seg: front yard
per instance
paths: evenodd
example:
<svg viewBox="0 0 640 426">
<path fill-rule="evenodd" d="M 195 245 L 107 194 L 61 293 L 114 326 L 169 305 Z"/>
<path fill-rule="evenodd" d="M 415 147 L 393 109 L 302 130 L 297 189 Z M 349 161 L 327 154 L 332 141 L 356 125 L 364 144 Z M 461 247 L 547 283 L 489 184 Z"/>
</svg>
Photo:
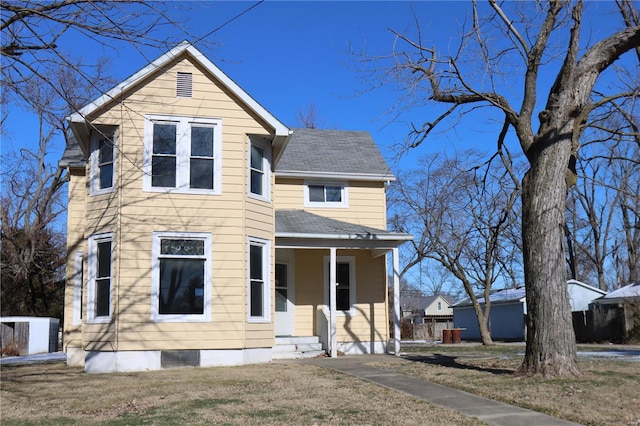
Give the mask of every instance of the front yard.
<svg viewBox="0 0 640 426">
<path fill-rule="evenodd" d="M 124 374 L 86 375 L 81 369 L 67 367 L 62 363 L 32 365 L 3 365 L 1 373 L 1 425 L 69 425 L 73 424 L 128 425 L 146 424 L 153 425 L 269 424 L 322 425 L 355 424 L 435 424 L 477 425 L 481 423 L 458 414 L 351 377 L 310 365 L 290 363 L 277 363 L 236 367 L 195 368 Z"/>
<path fill-rule="evenodd" d="M 3 365 L 1 373 L 1 421 L 2 425 L 49 424 L 165 425 L 228 424 L 311 424 L 326 425 L 349 424 L 380 424 L 475 425 L 483 423 L 436 406 L 355 378 L 308 364 L 285 362 L 235 367 L 177 369 L 142 373 L 90 375 L 59 363 L 20 365 Z M 406 357 L 411 363 L 376 357 L 374 366 L 396 371 L 587 425 L 640 425 L 640 363 L 590 356 L 579 361 L 584 376 L 573 379 L 541 379 L 516 377 L 512 374 L 520 363 L 524 347 L 499 345 L 488 349 L 478 345 L 437 345 L 410 349 Z M 593 346 L 581 350 L 598 351 Z"/>
</svg>

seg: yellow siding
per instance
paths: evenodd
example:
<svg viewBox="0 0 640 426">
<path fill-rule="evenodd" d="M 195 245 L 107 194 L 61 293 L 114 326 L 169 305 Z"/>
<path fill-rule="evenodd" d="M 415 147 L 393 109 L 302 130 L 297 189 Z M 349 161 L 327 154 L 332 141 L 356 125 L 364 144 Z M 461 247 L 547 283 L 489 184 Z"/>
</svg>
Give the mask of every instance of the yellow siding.
<svg viewBox="0 0 640 426">
<path fill-rule="evenodd" d="M 351 223 L 382 229 L 386 229 L 386 199 L 384 183 L 380 182 L 362 182 L 352 181 L 348 182 L 348 208 L 314 208 L 304 207 L 304 180 L 278 177 L 276 181 L 274 192 L 276 209 L 302 209 L 315 214 Z"/>
<path fill-rule="evenodd" d="M 66 276 L 71 278 L 66 281 L 65 293 L 64 330 L 64 348 L 71 347 L 77 348 L 82 346 L 82 327 L 73 325 L 73 308 L 75 264 L 75 252 L 82 252 L 86 259 L 86 247 L 83 230 L 85 226 L 86 186 L 85 171 L 78 169 L 69 169 L 69 175 L 70 179 L 68 185 L 67 236 L 67 253 Z M 84 310 L 85 304 L 83 300 L 81 305 Z M 82 276 L 87 276 L 85 272 Z"/>
<path fill-rule="evenodd" d="M 179 60 L 125 95 L 119 102 L 106 106 L 92 118 L 92 123 L 117 126 L 116 190 L 108 194 L 86 197 L 86 236 L 100 232 L 114 232 L 114 300 L 118 301 L 113 307 L 117 325 L 111 333 L 95 333 L 85 324 L 84 342 L 118 341 L 114 343 L 118 350 L 152 349 L 231 348 L 244 347 L 244 340 L 251 347 L 272 346 L 273 324 L 246 324 L 246 265 L 247 235 L 273 240 L 273 205 L 247 198 L 248 133 L 268 136 L 271 131 L 250 112 L 239 105 L 237 100 L 225 89 L 188 60 Z M 221 119 L 222 135 L 222 195 L 172 194 L 143 191 L 143 173 L 144 118 L 146 114 L 211 118 Z M 212 319 L 210 323 L 151 323 L 151 272 L 153 231 L 193 232 L 209 232 L 212 236 Z M 193 73 L 193 98 L 175 97 L 177 71 Z M 83 230 L 85 225 L 73 224 Z"/>
<path fill-rule="evenodd" d="M 356 312 L 353 316 L 337 316 L 337 341 L 386 341 L 388 334 L 387 314 L 386 309 L 385 257 L 372 258 L 370 251 L 360 250 L 338 250 L 337 256 L 354 256 L 356 272 Z M 317 250 L 305 249 L 296 251 L 295 279 L 296 303 L 296 317 L 295 322 L 296 334 L 303 336 L 316 334 L 316 311 L 323 309 L 324 301 L 324 282 L 323 257 L 329 255 L 329 250 Z"/>
<path fill-rule="evenodd" d="M 73 253 L 78 250 L 86 253 L 85 240 L 94 233 L 114 232 L 113 324 L 86 324 L 81 328 L 72 326 L 73 281 L 68 282 L 65 298 L 65 345 L 92 350 L 226 349 L 271 347 L 274 342 L 274 267 L 270 268 L 271 321 L 256 324 L 247 320 L 247 276 L 248 236 L 271 241 L 270 265 L 275 264 L 274 209 L 304 209 L 316 214 L 380 229 L 386 229 L 386 211 L 385 188 L 382 182 L 349 182 L 349 207 L 337 209 L 304 208 L 303 179 L 271 178 L 271 201 L 255 199 L 247 193 L 250 134 L 268 136 L 272 131 L 249 111 L 239 105 L 238 100 L 197 66 L 186 60 L 178 60 L 127 93 L 119 102 L 108 105 L 91 117 L 93 124 L 117 126 L 116 187 L 113 192 L 96 196 L 88 196 L 88 171 L 76 171 L 69 185 L 69 236 L 67 276 L 73 276 Z M 222 119 L 221 195 L 206 195 L 148 192 L 143 191 L 143 173 L 144 117 L 148 114 Z M 153 232 L 206 232 L 211 234 L 212 256 L 211 321 L 189 323 L 151 322 L 151 280 Z M 338 318 L 338 341 L 387 340 L 385 256 L 373 259 L 369 251 L 342 251 L 338 255 L 356 257 L 356 315 Z M 316 335 L 316 313 L 324 304 L 323 258 L 329 250 L 297 250 L 295 262 L 295 326 L 297 335 Z M 177 98 L 175 92 L 177 71 L 193 73 L 193 98 Z"/>
</svg>

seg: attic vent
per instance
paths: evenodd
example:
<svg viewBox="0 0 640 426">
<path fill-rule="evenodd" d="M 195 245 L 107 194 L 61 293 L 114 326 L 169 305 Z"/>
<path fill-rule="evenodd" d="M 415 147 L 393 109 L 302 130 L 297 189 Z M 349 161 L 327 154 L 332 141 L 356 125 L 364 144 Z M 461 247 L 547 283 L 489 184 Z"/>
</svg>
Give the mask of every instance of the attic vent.
<svg viewBox="0 0 640 426">
<path fill-rule="evenodd" d="M 192 73 L 188 73 L 178 72 L 177 75 L 177 86 L 176 97 L 192 98 Z"/>
</svg>

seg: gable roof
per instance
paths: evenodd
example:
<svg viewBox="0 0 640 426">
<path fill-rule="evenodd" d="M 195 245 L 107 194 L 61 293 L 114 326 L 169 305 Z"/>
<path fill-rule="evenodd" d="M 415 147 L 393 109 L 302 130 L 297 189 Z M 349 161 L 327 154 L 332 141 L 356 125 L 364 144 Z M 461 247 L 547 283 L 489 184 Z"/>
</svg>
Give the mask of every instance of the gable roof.
<svg viewBox="0 0 640 426">
<path fill-rule="evenodd" d="M 516 288 L 499 290 L 489 295 L 489 301 L 493 304 L 524 303 L 526 300 L 526 296 L 525 287 L 520 287 Z M 597 288 L 576 280 L 571 279 L 567 281 L 567 286 L 571 285 L 575 285 L 585 290 L 592 291 L 593 293 L 606 294 L 606 292 Z M 470 299 L 466 299 L 452 306 L 455 307 L 472 306 L 472 303 Z M 478 302 L 481 304 L 485 304 L 485 298 L 478 298 Z"/>
<path fill-rule="evenodd" d="M 633 298 L 640 297 L 640 281 L 632 283 L 611 292 L 604 296 L 598 300 L 605 299 L 612 299 L 629 298 Z"/>
<path fill-rule="evenodd" d="M 595 287 L 574 279 L 569 279 L 567 282 L 568 285 L 575 285 L 589 291 L 603 295 L 607 295 L 607 292 L 599 288 Z"/>
<path fill-rule="evenodd" d="M 388 181 L 395 180 L 394 176 L 375 143 L 368 132 L 356 131 L 327 130 L 300 128 L 293 130 L 285 150 L 282 154 L 275 168 L 275 176 L 328 179 L 335 178 L 381 181 Z"/>
<path fill-rule="evenodd" d="M 489 301 L 493 304 L 524 303 L 525 299 L 525 287 L 518 287 L 520 288 L 503 289 L 497 291 L 489 295 Z M 471 299 L 466 299 L 453 305 L 452 307 L 461 307 L 472 306 Z M 479 304 L 485 304 L 485 298 L 483 297 L 477 299 Z"/>
<path fill-rule="evenodd" d="M 291 131 L 238 85 L 191 44 L 187 41 L 184 41 L 149 64 L 110 90 L 67 118 L 74 132 L 79 139 L 86 138 L 88 132 L 79 125 L 85 123 L 85 118 L 121 95 L 126 91 L 138 84 L 153 73 L 162 68 L 172 61 L 181 56 L 189 57 L 201 66 L 234 95 L 249 109 L 262 119 L 266 124 L 274 129 L 275 137 L 279 139 L 278 143 L 284 145 Z"/>
<path fill-rule="evenodd" d="M 401 297 L 400 303 L 403 308 L 408 308 L 412 310 L 425 310 L 438 299 L 441 298 L 446 302 L 449 307 L 450 303 L 448 299 L 442 295 L 437 294 L 430 296 L 405 296 Z"/>
</svg>

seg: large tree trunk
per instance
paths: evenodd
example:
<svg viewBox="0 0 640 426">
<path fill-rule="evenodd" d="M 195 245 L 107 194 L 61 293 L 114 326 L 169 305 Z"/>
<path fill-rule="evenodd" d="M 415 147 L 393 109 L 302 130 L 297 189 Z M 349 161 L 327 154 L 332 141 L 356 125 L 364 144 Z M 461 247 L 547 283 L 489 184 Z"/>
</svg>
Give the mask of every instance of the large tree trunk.
<svg viewBox="0 0 640 426">
<path fill-rule="evenodd" d="M 527 319 L 527 343 L 524 361 L 519 370 L 520 375 L 540 374 L 547 376 L 580 374 L 576 361 L 576 346 L 571 317 L 566 278 L 567 277 L 563 244 L 564 238 L 564 209 L 567 192 L 567 184 L 565 180 L 571 152 L 571 126 L 568 122 L 560 132 L 551 132 L 545 136 L 548 140 L 538 140 L 538 145 L 541 149 L 530 157 L 531 167 L 524 177 L 522 190 L 524 267 L 526 287 Z"/>
</svg>

